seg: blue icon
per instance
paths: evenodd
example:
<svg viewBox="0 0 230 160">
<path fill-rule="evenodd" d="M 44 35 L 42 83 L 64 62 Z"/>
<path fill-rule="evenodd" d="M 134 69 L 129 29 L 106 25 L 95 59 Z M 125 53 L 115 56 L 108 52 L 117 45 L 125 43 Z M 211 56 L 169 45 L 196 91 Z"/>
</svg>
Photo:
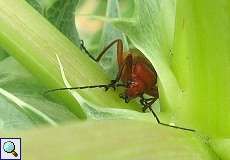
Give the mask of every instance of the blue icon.
<svg viewBox="0 0 230 160">
<path fill-rule="evenodd" d="M 21 138 L 0 138 L 0 147 L 1 145 L 0 152 L 0 160 L 21 160 Z"/>
<path fill-rule="evenodd" d="M 10 153 L 14 155 L 16 158 L 18 156 L 17 152 L 15 150 L 15 146 L 13 142 L 9 141 L 8 141 L 4 143 L 3 148 L 5 152 Z"/>
</svg>

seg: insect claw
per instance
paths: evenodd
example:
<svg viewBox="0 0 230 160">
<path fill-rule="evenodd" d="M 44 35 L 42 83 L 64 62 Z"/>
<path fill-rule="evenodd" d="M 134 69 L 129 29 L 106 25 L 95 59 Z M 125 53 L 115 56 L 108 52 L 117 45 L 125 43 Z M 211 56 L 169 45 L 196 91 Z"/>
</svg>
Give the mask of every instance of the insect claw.
<svg viewBox="0 0 230 160">
<path fill-rule="evenodd" d="M 111 80 L 111 83 L 105 86 L 104 87 L 106 92 L 107 90 L 108 92 L 109 88 L 113 88 L 114 92 L 115 91 L 117 86 L 116 83 L 118 81 L 114 80 Z"/>
<path fill-rule="evenodd" d="M 142 108 L 142 111 L 144 114 L 147 109 L 148 108 L 152 106 L 146 105 Z"/>
<path fill-rule="evenodd" d="M 144 100 L 142 99 L 141 98 L 140 102 L 143 106 L 144 104 Z"/>
<path fill-rule="evenodd" d="M 121 93 L 119 95 L 120 98 L 124 99 L 124 95 L 125 94 Z"/>
<path fill-rule="evenodd" d="M 145 112 L 146 109 L 143 107 L 142 110 L 142 112 Z"/>
<path fill-rule="evenodd" d="M 84 41 L 82 40 L 80 40 L 80 50 L 83 50 L 84 46 Z"/>
<path fill-rule="evenodd" d="M 109 87 L 107 86 L 104 87 L 106 92 L 107 90 L 108 92 Z"/>
<path fill-rule="evenodd" d="M 118 80 L 111 80 L 111 84 L 115 84 L 117 81 Z"/>
</svg>

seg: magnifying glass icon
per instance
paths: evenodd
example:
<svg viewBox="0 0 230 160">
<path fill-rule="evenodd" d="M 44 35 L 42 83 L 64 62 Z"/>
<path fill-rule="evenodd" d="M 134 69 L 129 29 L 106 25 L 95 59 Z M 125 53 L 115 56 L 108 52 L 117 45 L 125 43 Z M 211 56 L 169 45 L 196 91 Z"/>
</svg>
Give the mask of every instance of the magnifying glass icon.
<svg viewBox="0 0 230 160">
<path fill-rule="evenodd" d="M 3 148 L 6 153 L 10 153 L 14 155 L 16 158 L 18 156 L 17 152 L 15 150 L 15 146 L 13 142 L 12 141 L 8 141 L 3 144 Z"/>
</svg>

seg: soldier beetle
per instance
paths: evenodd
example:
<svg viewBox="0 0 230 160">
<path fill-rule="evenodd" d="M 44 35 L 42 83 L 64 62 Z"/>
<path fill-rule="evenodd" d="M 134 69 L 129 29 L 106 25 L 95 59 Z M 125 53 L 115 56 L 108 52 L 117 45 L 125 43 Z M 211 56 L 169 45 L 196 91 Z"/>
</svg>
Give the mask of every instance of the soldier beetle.
<svg viewBox="0 0 230 160">
<path fill-rule="evenodd" d="M 81 41 L 81 47 L 90 58 L 97 62 L 99 62 L 103 56 L 109 48 L 116 44 L 117 50 L 117 61 L 119 70 L 115 79 L 108 84 L 102 85 L 95 85 L 78 87 L 66 88 L 60 88 L 48 90 L 47 92 L 50 92 L 64 90 L 82 89 L 91 88 L 105 88 L 105 92 L 106 91 L 111 88 L 115 89 L 118 87 L 124 87 L 125 89 L 124 93 L 120 93 L 120 97 L 127 103 L 131 100 L 138 97 L 140 98 L 140 102 L 143 106 L 142 111 L 145 112 L 148 108 L 155 118 L 158 124 L 170 127 L 194 132 L 195 130 L 167 124 L 166 123 L 162 123 L 156 114 L 150 106 L 159 98 L 159 95 L 157 85 L 157 74 L 154 68 L 147 58 L 145 58 L 141 52 L 137 49 L 131 49 L 127 52 L 123 52 L 123 44 L 121 39 L 117 39 L 112 41 L 108 46 L 104 48 L 97 58 L 94 58 L 85 47 L 83 41 Z M 144 98 L 144 93 L 152 97 L 153 98 Z M 123 83 L 118 83 L 121 81 Z"/>
</svg>

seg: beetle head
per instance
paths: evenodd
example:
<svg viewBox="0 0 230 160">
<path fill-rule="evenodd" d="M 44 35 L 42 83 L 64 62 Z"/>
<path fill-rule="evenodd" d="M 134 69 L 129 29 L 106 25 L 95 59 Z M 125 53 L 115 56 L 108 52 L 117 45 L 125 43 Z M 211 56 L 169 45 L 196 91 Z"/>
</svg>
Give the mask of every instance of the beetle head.
<svg viewBox="0 0 230 160">
<path fill-rule="evenodd" d="M 144 89 L 144 83 L 142 81 L 134 80 L 136 81 L 129 82 L 126 90 L 124 93 L 120 94 L 120 98 L 124 99 L 127 104 L 130 100 L 131 100 L 139 96 L 143 93 Z"/>
</svg>

